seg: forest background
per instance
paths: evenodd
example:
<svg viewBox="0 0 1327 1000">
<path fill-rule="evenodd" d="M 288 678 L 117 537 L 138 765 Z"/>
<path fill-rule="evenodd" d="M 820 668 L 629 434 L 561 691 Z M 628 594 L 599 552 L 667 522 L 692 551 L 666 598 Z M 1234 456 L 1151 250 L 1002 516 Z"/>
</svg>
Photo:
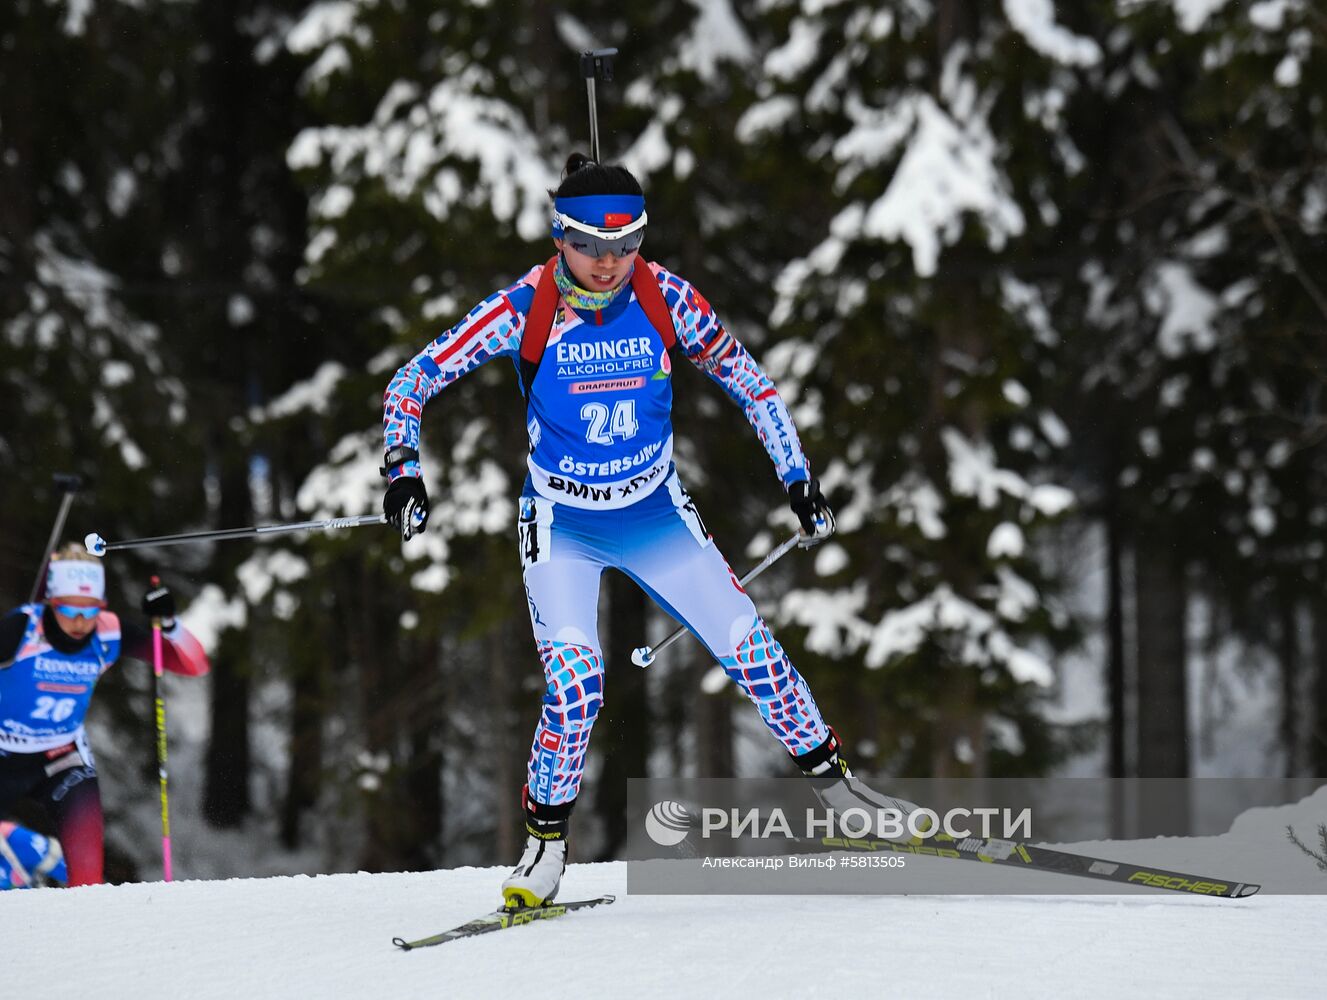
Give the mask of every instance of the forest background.
<svg viewBox="0 0 1327 1000">
<path fill-rule="evenodd" d="M 692 0 L 643 5 L 535 0 L 170 0 L 11 0 L 0 13 L 0 587 L 8 607 L 25 601 L 60 499 L 53 473 L 84 476 L 66 537 L 126 538 L 378 511 L 382 392 L 393 370 L 480 300 L 550 255 L 548 195 L 569 152 L 589 146 L 580 50 L 617 46 L 616 80 L 597 89 L 603 152 L 642 179 L 651 222 L 643 253 L 690 279 L 778 382 L 839 521 L 836 537 L 765 576 L 752 591 L 862 770 L 881 776 L 1306 776 L 1327 774 L 1327 412 L 1327 13 L 1309 0 L 1002 0 Z M 186 824 L 176 869 L 186 875 L 412 869 L 514 860 L 520 835 L 519 792 L 543 684 L 529 629 L 513 529 L 527 443 L 513 368 L 495 363 L 456 384 L 425 411 L 424 468 L 435 510 L 427 534 L 404 545 L 386 528 L 116 553 L 107 558 L 114 606 L 131 615 L 152 572 L 166 578 L 214 659 L 210 680 L 169 684 L 173 804 Z M 581 859 L 616 857 L 626 834 L 626 778 L 651 775 L 788 775 L 790 765 L 716 666 L 686 640 L 641 672 L 628 653 L 672 628 L 628 582 L 609 574 L 600 618 L 609 674 L 577 830 Z M 780 487 L 748 425 L 715 387 L 687 365 L 676 368 L 678 465 L 711 531 L 739 573 L 793 528 Z M 111 876 L 127 880 L 154 874 L 155 766 L 149 671 L 124 663 L 103 680 L 91 720 L 109 814 Z"/>
</svg>

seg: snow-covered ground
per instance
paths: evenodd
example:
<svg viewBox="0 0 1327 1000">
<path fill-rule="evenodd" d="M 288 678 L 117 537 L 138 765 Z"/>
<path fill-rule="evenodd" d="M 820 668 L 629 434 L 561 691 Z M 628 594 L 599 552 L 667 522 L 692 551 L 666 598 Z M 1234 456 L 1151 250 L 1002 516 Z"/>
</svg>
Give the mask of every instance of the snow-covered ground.
<svg viewBox="0 0 1327 1000">
<path fill-rule="evenodd" d="M 1063 876 L 1013 871 L 961 861 L 910 858 L 909 876 L 933 894 L 785 896 L 628 896 L 626 863 L 573 865 L 563 882 L 565 899 L 615 893 L 615 905 L 407 954 L 392 947 L 393 936 L 421 937 L 461 923 L 496 906 L 500 869 L 465 868 L 418 874 L 356 874 L 142 884 L 0 893 L 0 948 L 6 995 L 21 998 L 221 998 L 314 997 L 469 998 L 531 993 L 578 998 L 725 997 L 1010 997 L 1306 998 L 1323 996 L 1327 960 L 1320 929 L 1327 923 L 1327 895 L 1280 895 L 1271 890 L 1327 891 L 1327 876 L 1284 839 L 1288 822 L 1309 839 L 1327 811 L 1327 786 L 1295 805 L 1247 811 L 1224 836 L 1093 844 L 1095 854 L 1265 880 L 1265 893 L 1237 901 L 1138 891 L 1125 895 L 1056 895 L 1094 886 Z M 979 895 L 1032 885 L 1047 895 Z M 935 895 L 941 887 L 968 895 Z M 1232 857 L 1246 859 L 1231 873 Z"/>
<path fill-rule="evenodd" d="M 670 897 L 625 895 L 626 863 L 574 866 L 565 882 L 567 898 L 616 892 L 614 906 L 405 954 L 391 945 L 393 935 L 422 936 L 463 922 L 494 905 L 502 872 L 472 868 L 411 875 L 340 875 L 10 892 L 0 899 L 6 995 L 18 998 L 202 998 L 317 997 L 463 998 L 538 994 L 579 998 L 720 997 L 1194 997 L 1319 998 L 1327 967 L 1320 931 L 1327 917 L 1324 897 L 1263 895 L 1236 901 L 1170 896 L 912 896 Z"/>
</svg>

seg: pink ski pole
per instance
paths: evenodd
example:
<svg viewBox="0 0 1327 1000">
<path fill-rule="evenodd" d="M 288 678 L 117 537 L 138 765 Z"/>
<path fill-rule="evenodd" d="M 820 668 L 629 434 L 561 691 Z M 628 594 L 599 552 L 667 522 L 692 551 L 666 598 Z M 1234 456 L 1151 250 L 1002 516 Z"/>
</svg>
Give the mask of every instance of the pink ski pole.
<svg viewBox="0 0 1327 1000">
<path fill-rule="evenodd" d="M 161 805 L 163 865 L 164 882 L 172 882 L 172 863 L 168 804 L 167 741 L 162 683 L 163 671 L 162 627 L 160 617 L 154 616 L 151 620 L 152 630 L 155 714 Z M 151 579 L 151 585 L 154 589 L 160 586 L 160 579 L 154 575 Z"/>
</svg>

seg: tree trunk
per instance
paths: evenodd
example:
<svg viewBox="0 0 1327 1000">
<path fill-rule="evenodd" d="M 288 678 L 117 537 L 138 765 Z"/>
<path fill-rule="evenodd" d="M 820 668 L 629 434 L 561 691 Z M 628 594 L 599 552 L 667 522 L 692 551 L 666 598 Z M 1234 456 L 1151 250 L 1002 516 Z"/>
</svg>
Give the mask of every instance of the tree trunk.
<svg viewBox="0 0 1327 1000">
<path fill-rule="evenodd" d="M 1110 829 L 1112 838 L 1121 839 L 1127 835 L 1126 804 L 1124 780 L 1127 775 L 1127 739 L 1128 725 L 1126 703 L 1127 677 L 1127 662 L 1124 620 L 1124 587 L 1123 572 L 1124 526 L 1118 500 L 1116 462 L 1107 464 L 1106 499 L 1104 521 L 1107 545 L 1107 600 L 1106 617 L 1107 647 L 1108 743 L 1107 774 L 1110 781 Z"/>
<path fill-rule="evenodd" d="M 240 648 L 243 641 L 233 634 L 225 639 L 212 662 L 211 735 L 206 753 L 203 812 L 208 822 L 215 827 L 228 828 L 238 827 L 251 810 L 249 786 L 250 760 L 248 711 L 250 686 L 246 658 Z"/>
<path fill-rule="evenodd" d="M 1314 643 L 1316 672 L 1314 682 L 1315 725 L 1311 747 L 1311 759 L 1314 775 L 1319 778 L 1327 778 L 1327 600 L 1319 599 L 1316 604 Z"/>
<path fill-rule="evenodd" d="M 252 809 L 249 786 L 251 763 L 249 707 L 251 689 L 252 633 L 247 631 L 227 633 L 212 661 L 211 730 L 205 764 L 203 813 L 209 823 L 216 827 L 231 828 L 239 826 Z M 217 449 L 222 456 L 218 521 L 225 526 L 252 523 L 247 464 L 241 450 L 218 442 Z"/>
<path fill-rule="evenodd" d="M 948 253 L 936 279 L 937 297 L 953 307 L 935 315 L 935 342 L 929 375 L 929 398 L 926 418 L 927 444 L 924 451 L 927 474 L 933 484 L 948 484 L 951 474 L 950 456 L 939 435 L 944 427 L 956 427 L 972 442 L 982 441 L 988 433 L 989 412 L 976 398 L 960 404 L 953 402 L 948 391 L 954 358 L 965 358 L 975 369 L 990 353 L 983 331 L 975 318 L 982 309 L 972 276 L 976 264 L 972 254 L 956 247 Z M 931 774 L 936 777 L 986 777 L 988 760 L 983 709 L 978 700 L 979 670 L 949 651 L 954 638 L 942 635 L 933 644 L 936 661 L 936 678 L 943 678 L 937 706 L 937 739 L 933 742 Z M 992 570 L 984 554 L 989 526 L 965 540 L 956 532 L 938 549 L 944 579 L 958 596 L 971 599 L 981 591 L 983 576 Z M 952 32 L 961 32 L 965 15 L 961 4 L 948 0 L 937 9 L 937 25 L 944 47 L 953 43 Z M 968 501 L 964 498 L 954 498 L 960 506 Z"/>
<path fill-rule="evenodd" d="M 441 864 L 444 805 L 442 779 L 444 756 L 439 720 L 445 707 L 435 651 L 423 649 L 413 640 L 407 642 L 405 690 L 410 688 L 409 678 L 420 678 L 420 697 L 406 697 L 403 721 L 408 733 L 408 758 L 404 765 L 403 789 L 405 796 L 404 809 L 411 814 L 411 840 L 405 847 L 404 861 L 408 870 L 431 870 Z"/>
<path fill-rule="evenodd" d="M 200 97 L 208 122 L 191 133 L 187 154 L 195 165 L 192 190 L 185 195 L 189 223 L 182 230 L 187 240 L 182 288 L 196 281 L 240 281 L 249 252 L 242 183 L 249 151 L 244 140 L 250 43 L 240 36 L 230 5 L 203 5 L 199 10 L 200 48 L 210 55 L 199 74 Z M 203 347 L 198 356 L 204 380 L 197 393 L 202 417 L 209 422 L 207 442 L 210 458 L 219 467 L 220 493 L 218 524 L 227 527 L 252 523 L 252 504 L 249 489 L 249 455 L 232 430 L 232 418 L 245 412 L 249 365 L 247 337 L 230 327 L 225 302 L 214 296 L 202 307 L 181 304 L 179 321 Z M 251 639 L 244 640 L 242 655 L 236 655 L 238 643 L 226 644 L 213 665 L 212 733 L 208 751 L 204 813 L 215 826 L 237 826 L 250 810 L 250 755 Z M 238 548 L 218 547 L 209 569 L 216 578 L 229 579 L 244 555 Z"/>
<path fill-rule="evenodd" d="M 1114 489 L 1108 486 L 1108 498 L 1105 513 L 1105 528 L 1107 544 L 1107 604 L 1106 615 L 1107 637 L 1107 685 L 1109 714 L 1108 775 L 1111 779 L 1124 779 L 1127 772 L 1126 672 L 1127 668 L 1124 622 L 1124 598 L 1123 565 L 1124 529 Z"/>
<path fill-rule="evenodd" d="M 941 668 L 945 686 L 940 694 L 939 713 L 935 723 L 936 738 L 932 746 L 931 775 L 936 778 L 985 778 L 988 772 L 988 758 L 984 729 L 984 717 L 976 706 L 976 686 L 979 678 L 971 668 L 951 666 L 948 670 Z M 941 663 L 948 658 L 942 652 Z"/>
<path fill-rule="evenodd" d="M 598 860 L 610 860 L 616 857 L 625 842 L 628 830 L 627 801 L 628 779 L 646 777 L 651 743 L 651 714 L 644 671 L 631 662 L 631 651 L 644 640 L 646 623 L 646 596 L 636 584 L 618 572 L 609 576 L 609 611 L 606 657 L 611 680 L 606 683 L 605 705 L 595 726 L 594 745 L 603 758 L 603 767 L 594 795 L 595 810 L 601 819 L 604 837 Z"/>
<path fill-rule="evenodd" d="M 520 791 L 526 781 L 526 769 L 535 722 L 538 716 L 538 700 L 522 697 L 523 686 L 521 680 L 526 672 L 539 673 L 541 669 L 538 655 L 530 638 L 528 622 L 515 617 L 510 625 L 496 629 L 489 643 L 493 650 L 490 679 L 493 751 L 497 775 L 494 788 L 495 860 L 503 864 L 516 861 L 524 839 L 524 818 Z"/>
<path fill-rule="evenodd" d="M 716 694 L 705 693 L 695 681 L 695 671 L 688 670 L 685 675 L 695 691 L 695 730 L 697 753 L 697 776 L 701 778 L 731 778 L 735 776 L 734 731 L 733 713 L 734 705 L 733 686 L 726 686 Z M 706 655 L 700 671 L 702 677 L 712 664 Z M 753 711 L 748 700 L 743 696 L 742 701 L 747 705 L 746 711 Z"/>
<path fill-rule="evenodd" d="M 697 689 L 698 677 L 695 672 L 692 653 L 678 647 L 684 642 L 680 642 L 664 654 L 677 657 L 677 667 L 664 666 L 667 680 L 663 683 L 659 698 L 661 714 L 659 736 L 667 752 L 669 776 L 681 777 L 688 773 L 688 761 L 684 736 L 687 729 L 697 724 L 692 695 Z M 699 739 L 693 745 L 700 754 Z M 669 617 L 665 620 L 670 626 L 675 622 Z M 654 666 L 646 670 L 656 670 L 661 668 Z"/>
<path fill-rule="evenodd" d="M 299 664 L 292 682 L 292 704 L 290 724 L 289 765 L 286 794 L 282 803 L 280 833 L 283 846 L 293 850 L 301 845 L 301 820 L 305 812 L 316 806 L 324 767 L 322 729 L 327 697 L 325 666 L 320 657 L 314 656 Z"/>
<path fill-rule="evenodd" d="M 1144 778 L 1185 779 L 1189 774 L 1185 623 L 1186 597 L 1182 560 L 1165 531 L 1154 529 L 1140 533 L 1135 551 L 1138 730 L 1137 774 Z M 1188 795 L 1176 781 L 1163 785 L 1147 785 L 1140 810 L 1141 835 L 1188 834 Z"/>
<path fill-rule="evenodd" d="M 1300 661 L 1298 637 L 1298 610 L 1296 601 L 1290 595 L 1282 595 L 1278 601 L 1279 635 L 1278 651 L 1280 664 L 1281 694 L 1279 737 L 1285 753 L 1283 776 L 1291 778 L 1300 773 L 1300 709 L 1298 692 L 1300 672 Z"/>
<path fill-rule="evenodd" d="M 22 283 L 35 272 L 32 241 L 38 214 L 38 183 L 33 169 L 40 161 L 37 151 L 43 115 L 39 107 L 47 96 L 48 68 L 41 65 L 43 51 L 51 52 L 44 35 L 51 29 L 30 16 L 8 35 L 10 42 L 0 63 L 0 125 L 4 129 L 0 160 L 0 184 L 5 195 L 0 201 L 0 242 L 9 243 L 7 267 L 13 269 L 0 284 L 0 299 L 7 317 L 19 311 L 26 293 Z"/>
<path fill-rule="evenodd" d="M 400 756 L 394 752 L 401 729 L 401 719 L 415 692 L 402 689 L 402 677 L 410 667 L 403 665 L 399 637 L 385 627 L 385 616 L 393 612 L 378 599 L 390 583 L 371 571 L 347 571 L 353 576 L 350 645 L 351 660 L 357 676 L 362 745 L 372 761 L 373 774 L 364 773 L 360 787 L 365 835 L 359 866 L 366 871 L 394 871 L 406 867 L 408 853 L 414 842 L 414 813 L 407 805 Z M 387 767 L 384 774 L 381 765 L 385 760 Z"/>
</svg>

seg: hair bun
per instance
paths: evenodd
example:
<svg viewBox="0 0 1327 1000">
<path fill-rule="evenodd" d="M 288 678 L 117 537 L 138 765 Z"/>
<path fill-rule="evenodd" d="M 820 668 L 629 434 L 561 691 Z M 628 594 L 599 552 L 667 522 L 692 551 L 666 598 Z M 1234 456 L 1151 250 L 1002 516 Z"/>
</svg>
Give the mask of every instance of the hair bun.
<svg viewBox="0 0 1327 1000">
<path fill-rule="evenodd" d="M 598 194 L 619 194 L 639 196 L 643 194 L 640 184 L 627 169 L 619 165 L 604 165 L 580 153 L 573 153 L 566 162 L 561 182 L 557 190 L 548 192 L 554 200 L 560 197 L 575 197 Z"/>
<path fill-rule="evenodd" d="M 579 152 L 573 152 L 568 158 L 565 165 L 563 173 L 564 179 L 568 176 L 583 168 L 596 165 L 596 161 L 585 155 Z"/>
</svg>

